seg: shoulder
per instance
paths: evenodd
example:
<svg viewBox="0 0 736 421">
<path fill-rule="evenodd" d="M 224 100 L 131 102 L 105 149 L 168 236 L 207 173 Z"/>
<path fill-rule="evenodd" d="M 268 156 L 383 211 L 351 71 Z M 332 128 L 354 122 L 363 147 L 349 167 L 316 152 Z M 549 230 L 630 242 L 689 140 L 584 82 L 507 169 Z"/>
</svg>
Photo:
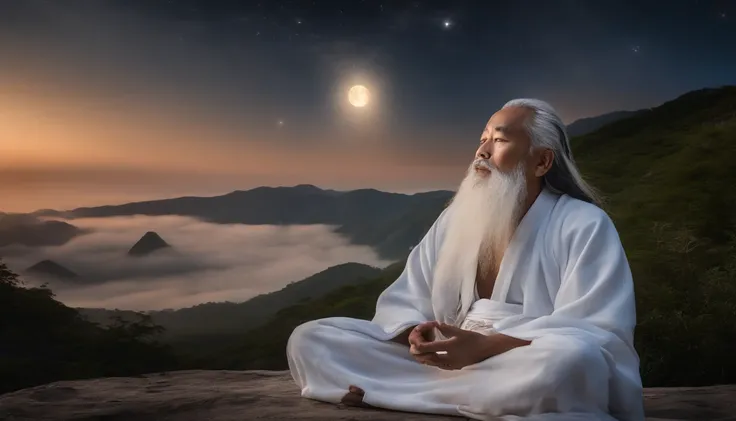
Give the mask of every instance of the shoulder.
<svg viewBox="0 0 736 421">
<path fill-rule="evenodd" d="M 557 224 L 555 241 L 551 244 L 554 256 L 565 274 L 583 265 L 588 265 L 602 271 L 606 268 L 617 267 L 624 268 L 627 264 L 626 254 L 618 233 L 611 218 L 603 209 L 593 204 L 562 195 L 554 211 Z"/>
<path fill-rule="evenodd" d="M 580 240 L 590 240 L 596 238 L 618 239 L 617 231 L 612 220 L 605 210 L 598 206 L 563 194 L 559 199 L 553 213 L 553 217 L 559 230 L 559 238 L 565 242 Z"/>
<path fill-rule="evenodd" d="M 607 212 L 597 205 L 580 200 L 567 195 L 561 195 L 555 208 L 555 215 L 562 225 L 566 225 L 569 229 L 579 229 L 585 227 L 591 226 L 612 225 L 613 223 Z"/>
</svg>

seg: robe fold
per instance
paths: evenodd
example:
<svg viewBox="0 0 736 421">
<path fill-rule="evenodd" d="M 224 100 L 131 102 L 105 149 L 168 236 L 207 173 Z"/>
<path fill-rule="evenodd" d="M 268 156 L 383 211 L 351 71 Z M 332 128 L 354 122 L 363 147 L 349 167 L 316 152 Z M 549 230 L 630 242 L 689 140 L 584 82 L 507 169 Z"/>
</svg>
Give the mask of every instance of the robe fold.
<svg viewBox="0 0 736 421">
<path fill-rule="evenodd" d="M 364 402 L 374 406 L 405 411 L 464 416 L 480 420 L 645 420 L 638 357 L 633 345 L 633 333 L 636 320 L 633 283 L 628 263 L 616 229 L 604 211 L 591 204 L 544 189 L 519 224 L 504 255 L 490 299 L 475 299 L 461 327 L 491 335 L 495 332 L 531 341 L 530 345 L 520 347 L 453 372 L 417 363 L 409 353 L 408 347 L 388 340 L 410 327 L 429 320 L 446 320 L 432 305 L 433 270 L 436 263 L 452 206 L 446 208 L 418 245 L 412 249 L 403 273 L 380 295 L 372 321 L 338 317 L 312 321 L 297 327 L 290 337 L 287 352 L 290 370 L 304 397 L 338 403 L 352 384 L 365 390 Z M 458 281 L 475 291 L 475 272 L 458 273 Z"/>
</svg>

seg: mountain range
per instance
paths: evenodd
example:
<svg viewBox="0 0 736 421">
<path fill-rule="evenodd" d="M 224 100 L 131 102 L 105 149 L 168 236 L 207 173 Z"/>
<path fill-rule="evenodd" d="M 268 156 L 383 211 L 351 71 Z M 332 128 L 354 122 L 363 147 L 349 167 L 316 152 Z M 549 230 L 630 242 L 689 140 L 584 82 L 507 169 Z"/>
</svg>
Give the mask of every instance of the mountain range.
<svg viewBox="0 0 736 421">
<path fill-rule="evenodd" d="M 69 218 L 104 217 L 135 215 L 159 216 L 164 215 L 177 215 L 195 217 L 209 222 L 227 224 L 233 223 L 286 225 L 301 224 L 323 224 L 335 226 L 336 232 L 345 235 L 353 244 L 372 246 L 383 259 L 396 259 L 404 255 L 409 248 L 417 243 L 454 194 L 450 191 L 437 191 L 410 195 L 384 192 L 372 189 L 366 189 L 343 192 L 323 189 L 310 185 L 300 185 L 293 187 L 261 187 L 245 191 L 236 191 L 225 195 L 212 197 L 188 197 L 131 203 L 123 205 L 79 208 L 68 211 L 43 211 L 37 216 Z"/>
<path fill-rule="evenodd" d="M 326 190 L 310 185 L 298 185 L 293 187 L 263 187 L 212 197 L 186 197 L 130 203 L 118 205 L 79 208 L 63 211 L 45 209 L 29 214 L 0 214 L 0 247 L 16 244 L 34 247 L 61 245 L 86 232 L 69 223 L 60 221 L 42 221 L 39 217 L 73 218 L 139 215 L 177 215 L 194 217 L 214 223 L 269 224 L 278 225 L 307 224 L 325 224 L 334 226 L 336 232 L 347 237 L 353 244 L 372 246 L 383 259 L 399 259 L 417 242 L 453 195 L 452 191 L 438 191 L 410 195 L 382 192 L 371 188 L 345 192 Z M 592 118 L 580 119 L 567 127 L 571 135 L 580 135 L 639 112 L 619 111 Z M 140 249 L 136 247 L 129 255 L 136 256 Z"/>
</svg>

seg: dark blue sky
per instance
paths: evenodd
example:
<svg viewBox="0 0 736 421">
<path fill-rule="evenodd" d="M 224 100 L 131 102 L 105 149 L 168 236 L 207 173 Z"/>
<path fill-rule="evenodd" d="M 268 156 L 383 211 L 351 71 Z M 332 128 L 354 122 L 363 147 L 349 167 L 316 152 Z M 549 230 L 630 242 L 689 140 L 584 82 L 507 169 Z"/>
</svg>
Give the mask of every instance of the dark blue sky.
<svg viewBox="0 0 736 421">
<path fill-rule="evenodd" d="M 567 122 L 612 111 L 655 106 L 691 90 L 736 83 L 736 1 L 617 1 L 611 0 L 431 1 L 345 0 L 341 1 L 213 0 L 0 0 L 0 109 L 24 124 L 0 134 L 0 152 L 7 152 L 1 167 L 19 167 L 8 159 L 10 151 L 29 163 L 45 143 L 76 151 L 86 145 L 97 151 L 89 170 L 100 172 L 113 165 L 116 172 L 152 170 L 208 174 L 216 167 L 224 179 L 234 174 L 238 182 L 207 182 L 207 192 L 261 184 L 296 184 L 303 181 L 336 188 L 373 187 L 398 190 L 451 187 L 471 155 L 485 120 L 507 100 L 527 95 L 552 102 Z M 327 150 L 329 162 L 341 162 L 365 155 L 366 168 L 288 165 L 294 169 L 271 174 L 264 166 L 309 155 L 304 161 L 318 162 Z M 346 104 L 347 90 L 354 83 L 367 85 L 372 95 L 370 106 L 358 111 Z M 19 153 L 18 138 L 32 128 L 50 130 L 50 123 L 39 124 L 37 114 L 55 117 L 54 134 L 39 134 L 33 150 L 28 141 Z M 393 178 L 375 177 L 378 164 L 402 166 L 388 172 Z M 424 168 L 415 174 L 403 174 L 406 164 Z M 228 162 L 228 158 L 257 156 L 247 163 Z M 426 165 L 455 168 L 439 175 Z M 71 159 L 50 164 L 54 168 L 74 165 Z M 193 165 L 195 158 L 213 165 Z"/>
<path fill-rule="evenodd" d="M 386 85 L 386 103 L 396 115 L 397 127 L 419 127 L 474 123 L 508 99 L 522 95 L 543 96 L 554 102 L 568 120 L 623 108 L 648 107 L 693 89 L 736 82 L 736 3 L 725 1 L 530 1 L 382 1 L 378 0 L 310 1 L 183 1 L 139 1 L 139 12 L 175 25 L 192 25 L 192 35 L 182 28 L 182 36 L 198 38 L 218 50 L 245 49 L 258 61 L 262 74 L 238 85 L 260 102 L 316 120 L 333 118 L 323 108 L 331 108 L 333 100 L 325 95 L 335 83 L 335 72 L 366 71 Z M 133 1 L 120 1 L 132 9 Z"/>
</svg>

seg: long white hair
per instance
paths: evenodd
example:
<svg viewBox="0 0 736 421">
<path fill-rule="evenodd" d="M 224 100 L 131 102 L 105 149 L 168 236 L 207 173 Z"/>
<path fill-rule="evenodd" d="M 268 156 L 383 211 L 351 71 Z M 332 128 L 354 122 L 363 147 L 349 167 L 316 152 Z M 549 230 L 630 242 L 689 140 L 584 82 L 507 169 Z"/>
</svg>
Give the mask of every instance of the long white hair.
<svg viewBox="0 0 736 421">
<path fill-rule="evenodd" d="M 506 103 L 502 108 L 513 107 L 522 107 L 532 110 L 532 116 L 527 120 L 525 125 L 531 139 L 532 148 L 547 148 L 552 150 L 555 156 L 551 167 L 543 179 L 546 186 L 552 191 L 559 194 L 566 194 L 570 196 L 593 204 L 600 205 L 602 200 L 598 192 L 583 179 L 576 165 L 571 151 L 569 137 L 564 124 L 554 108 L 546 102 L 538 99 L 521 98 L 512 100 Z"/>
</svg>

